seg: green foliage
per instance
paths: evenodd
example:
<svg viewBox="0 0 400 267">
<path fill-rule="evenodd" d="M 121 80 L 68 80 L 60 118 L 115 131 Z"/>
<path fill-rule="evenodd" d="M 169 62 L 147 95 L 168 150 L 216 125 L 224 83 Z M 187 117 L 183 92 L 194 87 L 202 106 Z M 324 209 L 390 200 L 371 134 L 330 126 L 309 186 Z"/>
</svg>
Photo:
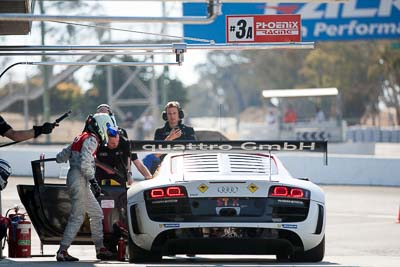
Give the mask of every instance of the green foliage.
<svg viewBox="0 0 400 267">
<path fill-rule="evenodd" d="M 249 69 L 247 68 L 248 60 L 238 52 L 226 51 L 214 51 L 207 54 L 208 62 L 200 65 L 196 68 L 200 73 L 200 86 L 199 90 L 204 91 L 202 98 L 205 98 L 209 100 L 200 100 L 201 98 L 196 98 L 196 101 L 209 102 L 209 109 L 202 109 L 203 113 L 205 110 L 218 112 L 212 115 L 230 116 L 233 114 L 238 114 L 249 104 L 258 104 L 260 101 L 260 97 L 257 90 L 247 76 Z M 194 109 L 194 112 L 197 113 L 202 111 Z"/>
<path fill-rule="evenodd" d="M 220 88 L 224 89 L 226 105 L 238 111 L 249 106 L 262 106 L 261 90 L 275 89 L 337 87 L 341 95 L 342 103 L 342 112 L 344 117 L 357 122 L 367 112 L 377 113 L 380 102 L 399 110 L 400 88 L 400 50 L 390 49 L 391 43 L 387 41 L 369 42 L 329 42 L 318 44 L 314 50 L 287 50 L 277 51 L 267 50 L 232 52 L 217 51 L 209 53 L 207 63 L 197 66 L 201 76 L 201 85 L 192 86 L 191 95 L 197 95 L 197 101 L 204 103 L 211 102 L 206 99 Z M 199 87 L 206 92 L 202 95 L 195 92 Z M 318 99 L 314 105 L 324 104 L 324 100 Z"/>
<path fill-rule="evenodd" d="M 44 37 L 44 44 L 76 44 L 89 40 L 91 41 L 96 40 L 100 41 L 103 34 L 98 30 L 87 27 L 81 27 L 64 23 L 45 22 L 41 23 L 32 23 L 32 32 L 36 32 L 36 28 L 40 28 Z M 51 114 L 63 113 L 70 109 L 74 110 L 74 114 L 80 114 L 85 111 L 85 100 L 83 100 L 81 90 L 72 76 L 70 79 L 59 84 L 54 88 L 49 88 L 50 107 L 49 108 Z M 35 9 L 44 14 L 61 14 L 60 10 L 80 10 L 84 12 L 90 13 L 90 10 L 96 9 L 99 13 L 99 3 L 93 3 L 89 4 L 82 0 L 74 0 L 70 1 L 36 1 Z M 35 117 L 43 113 L 43 99 L 40 97 L 36 99 L 29 101 L 29 113 Z M 33 77 L 28 81 L 30 90 L 38 90 L 42 87 L 43 81 L 42 79 L 44 75 L 40 74 Z M 12 93 L 19 94 L 23 94 L 27 85 L 23 82 L 16 82 L 5 86 L 12 88 Z M 18 101 L 10 106 L 7 110 L 14 112 L 23 112 L 23 105 L 22 101 Z M 55 61 L 73 61 L 77 58 L 65 57 L 55 57 L 44 59 L 42 60 Z M 8 65 L 7 61 L 10 58 L 3 57 L 1 63 Z M 54 67 L 48 67 L 51 78 Z M 6 75 L 13 75 L 14 68 Z M 92 35 L 94 31 L 98 35 Z M 77 38 L 79 35 L 80 39 Z"/>
<path fill-rule="evenodd" d="M 379 55 L 379 64 L 375 64 L 375 68 L 371 69 L 370 74 L 371 76 L 375 76 L 381 77 L 381 85 L 380 100 L 384 102 L 386 106 L 395 108 L 398 120 L 400 119 L 400 49 L 395 47 L 396 42 L 398 45 L 398 41 L 393 43 L 388 43 L 380 47 L 378 57 Z"/>
<path fill-rule="evenodd" d="M 60 83 L 55 87 L 49 89 L 51 101 L 50 104 L 50 108 L 53 114 L 60 114 L 65 112 L 69 110 L 78 110 L 79 104 L 81 102 L 82 98 L 81 88 L 77 84 L 75 80 L 69 79 L 71 80 Z M 24 83 L 16 83 L 8 84 L 5 89 L 10 88 L 14 92 L 24 92 L 26 85 L 29 89 L 30 94 L 31 93 L 40 88 L 43 82 L 41 76 L 35 76 L 28 81 L 28 86 Z M 43 113 L 43 106 L 41 97 L 33 100 L 28 101 L 29 109 L 29 114 L 33 117 L 37 117 Z M 12 112 L 23 113 L 23 101 L 18 101 L 9 107 L 6 111 Z"/>
</svg>

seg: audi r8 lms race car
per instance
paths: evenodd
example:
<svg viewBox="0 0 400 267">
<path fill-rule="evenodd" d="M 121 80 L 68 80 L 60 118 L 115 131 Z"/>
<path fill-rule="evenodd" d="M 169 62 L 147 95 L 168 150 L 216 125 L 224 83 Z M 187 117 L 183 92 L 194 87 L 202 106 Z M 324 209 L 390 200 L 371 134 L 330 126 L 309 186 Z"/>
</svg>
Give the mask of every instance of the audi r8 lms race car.
<svg viewBox="0 0 400 267">
<path fill-rule="evenodd" d="M 288 261 L 304 261 L 317 262 L 323 260 L 325 245 L 325 229 L 326 215 L 324 191 L 307 179 L 298 179 L 292 176 L 279 159 L 272 151 L 324 151 L 326 156 L 326 142 L 304 142 L 226 141 L 204 142 L 170 142 L 156 141 L 151 143 L 141 142 L 130 143 L 132 150 L 159 153 L 167 153 L 153 179 L 135 183 L 128 192 L 129 262 L 158 262 L 166 255 L 187 254 L 247 254 L 276 255 L 277 260 Z"/>
</svg>

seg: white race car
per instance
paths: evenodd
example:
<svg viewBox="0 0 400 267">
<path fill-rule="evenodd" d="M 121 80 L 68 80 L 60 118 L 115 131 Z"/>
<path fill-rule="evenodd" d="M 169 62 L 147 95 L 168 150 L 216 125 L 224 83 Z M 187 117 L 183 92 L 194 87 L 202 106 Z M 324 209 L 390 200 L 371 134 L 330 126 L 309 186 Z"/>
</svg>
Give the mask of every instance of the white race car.
<svg viewBox="0 0 400 267">
<path fill-rule="evenodd" d="M 187 254 L 242 254 L 275 255 L 279 261 L 300 261 L 317 262 L 323 260 L 325 247 L 325 226 L 326 218 L 325 197 L 322 189 L 308 180 L 293 178 L 276 155 L 266 152 L 266 147 L 270 150 L 292 150 L 296 144 L 296 150 L 321 147 L 326 153 L 326 142 L 298 142 L 274 144 L 263 142 L 228 141 L 205 144 L 201 142 L 186 142 L 185 144 L 159 145 L 163 142 L 153 142 L 156 144 L 142 144 L 141 150 L 164 151 L 173 151 L 165 156 L 156 176 L 152 179 L 135 183 L 128 191 L 129 262 L 158 262 L 166 255 Z M 185 153 L 176 151 L 185 146 Z"/>
</svg>

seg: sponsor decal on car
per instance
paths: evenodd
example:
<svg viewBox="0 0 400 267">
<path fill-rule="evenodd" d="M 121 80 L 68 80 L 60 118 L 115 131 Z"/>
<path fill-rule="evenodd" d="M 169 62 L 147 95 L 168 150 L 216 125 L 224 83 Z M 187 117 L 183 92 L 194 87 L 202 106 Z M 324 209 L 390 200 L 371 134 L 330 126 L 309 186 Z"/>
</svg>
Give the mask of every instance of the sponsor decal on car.
<svg viewBox="0 0 400 267">
<path fill-rule="evenodd" d="M 161 224 L 159 225 L 161 229 L 162 228 L 179 228 L 180 226 L 180 224 L 168 223 L 170 224 L 166 223 L 168 224 Z"/>
<path fill-rule="evenodd" d="M 187 150 L 192 151 L 230 151 L 234 150 L 249 151 L 257 151 L 261 150 L 272 151 L 287 151 L 306 150 L 313 151 L 319 148 L 317 142 L 279 142 L 275 143 L 265 142 L 238 142 L 233 141 L 228 143 L 215 143 L 199 142 L 177 143 L 177 144 L 165 142 L 166 143 L 156 142 L 150 142 L 142 144 L 142 147 L 135 151 L 159 152 L 162 151 L 168 152 L 177 151 L 183 151 Z M 135 141 L 136 143 L 140 143 L 139 141 Z"/>
<path fill-rule="evenodd" d="M 176 199 L 165 199 L 163 200 L 155 200 L 150 203 L 155 204 L 161 204 L 172 203 L 176 203 L 179 201 Z"/>
<path fill-rule="evenodd" d="M 251 193 L 253 193 L 257 191 L 258 189 L 257 185 L 256 185 L 253 183 L 252 183 L 248 185 L 247 188 Z"/>
<path fill-rule="evenodd" d="M 278 199 L 277 202 L 279 203 L 292 204 L 299 205 L 303 206 L 304 204 L 304 202 L 302 201 L 294 200 L 282 199 Z"/>
<path fill-rule="evenodd" d="M 295 224 L 278 224 L 279 229 L 280 228 L 287 229 L 297 229 L 297 225 Z"/>
<path fill-rule="evenodd" d="M 205 193 L 208 189 L 209 188 L 206 184 L 203 183 L 201 184 L 196 188 L 202 193 Z"/>
</svg>

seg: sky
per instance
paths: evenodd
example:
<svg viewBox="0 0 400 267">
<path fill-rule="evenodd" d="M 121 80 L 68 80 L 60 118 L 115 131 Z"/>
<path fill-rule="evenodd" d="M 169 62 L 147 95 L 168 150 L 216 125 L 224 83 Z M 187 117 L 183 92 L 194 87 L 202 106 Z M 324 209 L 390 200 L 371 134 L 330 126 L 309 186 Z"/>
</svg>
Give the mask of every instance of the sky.
<svg viewBox="0 0 400 267">
<path fill-rule="evenodd" d="M 144 1 L 146 2 L 130 1 L 102 1 L 96 3 L 101 3 L 104 7 L 102 14 L 112 16 L 148 16 L 155 17 L 162 16 L 162 4 L 160 1 L 156 2 Z M 171 75 L 179 79 L 187 86 L 197 82 L 198 76 L 194 69 L 194 65 L 204 62 L 206 52 L 197 50 L 195 51 L 191 50 L 184 53 L 184 61 L 182 66 L 171 66 L 170 71 Z M 30 34 L 25 36 L 13 36 L 5 37 L 4 45 L 40 45 L 40 33 L 38 29 L 33 28 Z M 128 23 L 113 23 L 110 27 L 153 33 L 161 33 L 162 23 L 146 23 L 133 25 Z M 112 30 L 111 35 L 113 42 L 123 42 L 129 40 L 137 40 L 150 39 L 147 43 L 151 44 L 151 37 L 154 40 L 161 38 L 153 35 L 134 33 L 126 33 Z M 86 66 L 81 68 L 75 75 L 83 89 L 86 90 L 90 88 L 89 80 L 93 67 Z M 19 66 L 7 73 L 8 77 L 4 79 L 6 83 L 12 79 L 16 79 L 22 75 L 13 75 L 16 73 L 24 73 L 24 77 L 38 71 L 31 66 Z M 168 16 L 181 17 L 182 13 L 181 3 L 171 2 L 166 2 L 165 11 Z M 175 36 L 183 36 L 182 24 L 173 23 L 175 24 L 166 24 L 166 33 Z M 84 43 L 80 41 L 78 32 L 76 39 L 70 43 L 55 43 L 51 35 L 47 37 L 46 44 L 70 45 L 74 44 L 79 45 L 90 45 L 96 43 L 88 41 Z M 22 56 L 18 57 L 13 57 L 5 64 L 1 68 L 3 69 L 14 62 L 23 61 L 40 61 L 40 57 L 33 57 Z M 156 57 L 154 61 L 161 62 L 175 62 L 175 54 L 167 57 L 169 58 Z M 86 11 L 70 11 L 69 15 L 87 15 Z M 84 31 L 83 27 L 73 26 L 79 33 Z M 48 14 L 56 15 L 60 13 L 49 10 Z M 54 69 L 59 71 L 66 67 L 60 66 Z M 37 5 L 35 9 L 35 14 L 39 13 L 39 8 Z M 156 71 L 161 71 L 163 67 L 156 67 Z M 171 39 L 166 39 L 165 43 L 171 43 Z M 70 57 L 64 59 L 64 61 L 72 61 Z M 46 23 L 48 25 L 53 27 L 55 23 Z M 83 24 L 91 24 L 87 22 L 80 22 Z M 32 22 L 37 25 L 40 22 Z"/>
<path fill-rule="evenodd" d="M 161 2 L 135 2 L 117 1 L 111 2 L 107 1 L 104 4 L 109 14 L 113 15 L 117 14 L 121 16 L 154 16 L 152 17 L 162 16 L 162 6 Z M 196 83 L 199 78 L 194 68 L 196 64 L 203 63 L 205 60 L 205 56 L 206 52 L 195 50 L 185 52 L 184 57 L 184 61 L 182 66 L 174 66 L 170 67 L 171 74 L 176 76 L 180 80 L 187 86 Z M 182 8 L 180 3 L 165 2 L 165 12 L 167 16 L 178 17 L 182 16 Z M 181 24 L 166 24 L 166 33 L 175 36 L 183 36 L 183 27 Z M 156 24 L 144 25 L 144 27 L 150 28 L 148 32 L 153 32 L 160 33 L 161 23 Z M 112 34 L 115 39 L 119 38 L 122 40 L 133 37 L 132 35 L 129 36 L 116 32 Z M 120 23 L 112 25 L 116 27 L 126 28 L 130 26 L 130 25 Z M 138 34 L 134 37 L 145 38 L 150 36 L 148 35 L 142 35 Z M 136 30 L 140 30 L 140 26 L 135 28 L 133 25 L 132 29 Z M 158 60 L 164 62 L 164 59 L 158 57 Z M 175 60 L 174 56 L 171 57 L 173 63 Z M 171 62 L 171 59 L 166 61 Z"/>
</svg>

